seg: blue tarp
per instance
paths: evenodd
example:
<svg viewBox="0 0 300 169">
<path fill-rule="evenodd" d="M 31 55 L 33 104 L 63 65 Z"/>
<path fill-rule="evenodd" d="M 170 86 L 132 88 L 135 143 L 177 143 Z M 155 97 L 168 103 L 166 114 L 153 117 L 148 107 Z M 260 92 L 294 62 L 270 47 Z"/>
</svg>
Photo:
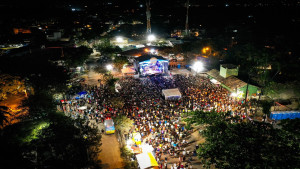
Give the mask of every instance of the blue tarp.
<svg viewBox="0 0 300 169">
<path fill-rule="evenodd" d="M 278 120 L 287 119 L 291 119 L 300 118 L 300 111 L 273 111 L 275 112 L 271 112 L 270 117 L 271 119 Z"/>
<path fill-rule="evenodd" d="M 78 95 L 84 95 L 88 93 L 85 91 L 81 91 L 83 92 L 79 92 Z"/>
</svg>

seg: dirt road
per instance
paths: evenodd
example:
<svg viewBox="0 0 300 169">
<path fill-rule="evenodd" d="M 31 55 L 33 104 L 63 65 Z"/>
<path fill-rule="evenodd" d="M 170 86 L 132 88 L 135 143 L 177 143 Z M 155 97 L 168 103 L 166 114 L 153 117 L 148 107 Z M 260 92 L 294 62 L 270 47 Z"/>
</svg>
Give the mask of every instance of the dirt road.
<svg viewBox="0 0 300 169">
<path fill-rule="evenodd" d="M 119 169 L 123 168 L 123 161 L 120 155 L 120 147 L 117 139 L 115 135 L 107 135 L 103 134 L 102 137 L 102 144 L 101 148 L 102 150 L 98 158 L 101 160 L 102 166 L 105 169 Z"/>
</svg>

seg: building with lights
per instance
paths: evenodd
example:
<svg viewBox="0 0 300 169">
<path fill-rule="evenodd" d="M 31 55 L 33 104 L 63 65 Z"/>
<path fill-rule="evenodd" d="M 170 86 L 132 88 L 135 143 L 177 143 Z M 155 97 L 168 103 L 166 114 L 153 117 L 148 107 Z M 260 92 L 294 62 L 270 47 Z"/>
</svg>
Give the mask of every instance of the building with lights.
<svg viewBox="0 0 300 169">
<path fill-rule="evenodd" d="M 215 69 L 213 69 L 207 72 L 208 77 L 210 78 L 212 83 L 216 84 L 220 84 L 220 85 L 228 90 L 234 94 L 231 96 L 235 96 L 240 98 L 245 97 L 245 94 L 247 90 L 247 83 L 241 80 L 236 77 L 234 77 L 238 75 L 238 67 L 233 65 L 221 65 L 220 68 L 221 71 L 219 71 Z M 260 92 L 260 88 L 254 85 L 250 84 L 248 84 L 248 95 L 249 97 L 258 96 L 256 95 Z"/>
</svg>

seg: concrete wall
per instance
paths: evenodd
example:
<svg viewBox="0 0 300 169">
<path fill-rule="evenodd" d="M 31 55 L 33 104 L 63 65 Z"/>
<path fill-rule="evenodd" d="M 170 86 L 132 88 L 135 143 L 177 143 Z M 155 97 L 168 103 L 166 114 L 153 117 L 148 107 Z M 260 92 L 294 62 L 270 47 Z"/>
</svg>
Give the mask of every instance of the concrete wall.
<svg viewBox="0 0 300 169">
<path fill-rule="evenodd" d="M 225 78 L 229 77 L 230 76 L 238 76 L 238 67 L 234 69 L 230 69 L 222 67 L 222 64 L 220 67 L 220 76 L 224 77 Z"/>
<path fill-rule="evenodd" d="M 256 96 L 257 95 L 257 91 L 260 90 L 258 87 L 250 84 L 248 86 L 248 96 Z M 247 85 L 244 86 L 240 88 L 239 89 L 239 90 L 244 92 L 244 96 L 245 96 L 247 87 Z"/>
</svg>

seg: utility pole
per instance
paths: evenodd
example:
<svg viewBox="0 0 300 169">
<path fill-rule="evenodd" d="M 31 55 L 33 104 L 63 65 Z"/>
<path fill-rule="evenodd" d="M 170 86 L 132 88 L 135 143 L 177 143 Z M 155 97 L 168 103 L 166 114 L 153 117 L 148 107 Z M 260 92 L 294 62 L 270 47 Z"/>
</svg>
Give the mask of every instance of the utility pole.
<svg viewBox="0 0 300 169">
<path fill-rule="evenodd" d="M 189 0 L 187 0 L 186 5 L 187 10 L 186 17 L 185 30 L 185 36 L 189 37 L 189 26 L 188 22 L 189 8 Z"/>
<path fill-rule="evenodd" d="M 146 4 L 147 8 L 146 12 L 147 22 L 147 28 L 146 32 L 148 35 L 151 34 L 151 25 L 150 20 L 151 16 L 150 9 L 150 0 L 146 0 Z"/>
</svg>

